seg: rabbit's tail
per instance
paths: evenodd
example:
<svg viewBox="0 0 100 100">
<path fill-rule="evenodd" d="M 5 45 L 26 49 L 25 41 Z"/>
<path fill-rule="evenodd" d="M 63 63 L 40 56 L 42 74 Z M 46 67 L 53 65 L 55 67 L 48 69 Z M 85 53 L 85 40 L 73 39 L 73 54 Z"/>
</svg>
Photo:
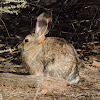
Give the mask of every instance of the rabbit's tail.
<svg viewBox="0 0 100 100">
<path fill-rule="evenodd" d="M 71 72 L 67 78 L 67 80 L 70 84 L 74 84 L 79 82 L 80 79 L 79 74 L 76 70 L 76 72 L 74 71 L 72 72 Z"/>
</svg>

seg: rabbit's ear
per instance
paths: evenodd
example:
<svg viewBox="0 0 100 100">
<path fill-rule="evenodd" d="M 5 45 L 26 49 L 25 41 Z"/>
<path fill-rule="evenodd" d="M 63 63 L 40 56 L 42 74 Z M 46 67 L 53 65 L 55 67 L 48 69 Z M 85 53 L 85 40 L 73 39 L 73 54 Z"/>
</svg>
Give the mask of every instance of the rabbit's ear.
<svg viewBox="0 0 100 100">
<path fill-rule="evenodd" d="M 39 37 L 44 36 L 49 32 L 50 24 L 52 20 L 51 14 L 43 13 L 41 14 L 37 17 L 36 29 L 35 30 L 35 35 Z"/>
</svg>

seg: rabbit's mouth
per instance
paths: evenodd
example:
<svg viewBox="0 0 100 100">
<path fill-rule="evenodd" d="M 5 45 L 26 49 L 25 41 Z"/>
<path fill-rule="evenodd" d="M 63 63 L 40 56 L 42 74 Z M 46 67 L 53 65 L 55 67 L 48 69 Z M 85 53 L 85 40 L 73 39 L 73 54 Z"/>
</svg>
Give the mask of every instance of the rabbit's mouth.
<svg viewBox="0 0 100 100">
<path fill-rule="evenodd" d="M 17 49 L 21 52 L 25 51 L 24 50 L 24 48 L 21 48 L 24 46 L 21 44 L 20 43 L 17 47 Z"/>
</svg>

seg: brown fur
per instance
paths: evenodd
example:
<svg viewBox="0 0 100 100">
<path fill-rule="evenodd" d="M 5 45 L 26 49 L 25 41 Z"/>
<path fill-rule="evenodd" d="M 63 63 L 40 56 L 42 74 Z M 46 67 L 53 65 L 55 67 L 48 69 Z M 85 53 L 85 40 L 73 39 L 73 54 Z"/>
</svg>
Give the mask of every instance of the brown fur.
<svg viewBox="0 0 100 100">
<path fill-rule="evenodd" d="M 66 79 L 69 83 L 74 84 L 72 83 L 77 83 L 79 80 L 79 76 L 78 67 L 80 62 L 79 61 L 79 57 L 78 59 L 77 53 L 73 46 L 65 40 L 62 38 L 53 37 L 49 37 L 44 40 L 44 38 L 43 36 L 47 33 L 43 34 L 41 32 L 41 28 L 43 29 L 44 26 L 40 27 L 40 31 L 39 28 L 38 30 L 39 24 L 37 19 L 37 23 L 36 30 L 37 28 L 37 33 L 29 35 L 25 38 L 23 42 L 19 45 L 19 49 L 21 49 L 22 53 L 22 59 L 24 64 L 28 70 L 29 70 L 30 74 L 35 75 L 40 75 L 49 76 L 58 77 Z M 45 20 L 45 23 L 49 24 L 49 21 Z M 46 31 L 44 30 L 46 33 L 48 28 L 45 25 Z M 42 21 L 43 20 L 47 18 L 41 18 L 41 23 Z M 41 17 L 45 17 L 45 13 L 43 16 Z M 40 16 L 42 15 L 38 16 L 40 17 Z"/>
</svg>

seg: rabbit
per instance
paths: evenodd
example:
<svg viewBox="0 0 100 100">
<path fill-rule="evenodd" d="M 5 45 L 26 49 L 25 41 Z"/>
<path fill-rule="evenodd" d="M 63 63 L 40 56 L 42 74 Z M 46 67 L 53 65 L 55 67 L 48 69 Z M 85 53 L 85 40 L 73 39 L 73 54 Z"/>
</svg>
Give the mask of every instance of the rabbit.
<svg viewBox="0 0 100 100">
<path fill-rule="evenodd" d="M 48 77 L 48 76 L 61 78 L 65 79 L 68 83 L 73 84 L 78 83 L 79 79 L 80 81 L 79 73 L 78 69 L 80 61 L 78 57 L 78 55 L 76 51 L 73 46 L 64 39 L 63 38 L 55 37 L 47 37 L 46 39 L 45 35 L 49 32 L 50 26 L 51 21 L 52 23 L 52 18 L 50 14 L 45 13 L 41 13 L 37 18 L 36 26 L 34 34 L 27 35 L 25 39 L 23 41 L 18 47 L 21 52 L 22 60 L 23 64 L 24 64 L 31 75 L 41 76 L 45 76 Z"/>
</svg>

